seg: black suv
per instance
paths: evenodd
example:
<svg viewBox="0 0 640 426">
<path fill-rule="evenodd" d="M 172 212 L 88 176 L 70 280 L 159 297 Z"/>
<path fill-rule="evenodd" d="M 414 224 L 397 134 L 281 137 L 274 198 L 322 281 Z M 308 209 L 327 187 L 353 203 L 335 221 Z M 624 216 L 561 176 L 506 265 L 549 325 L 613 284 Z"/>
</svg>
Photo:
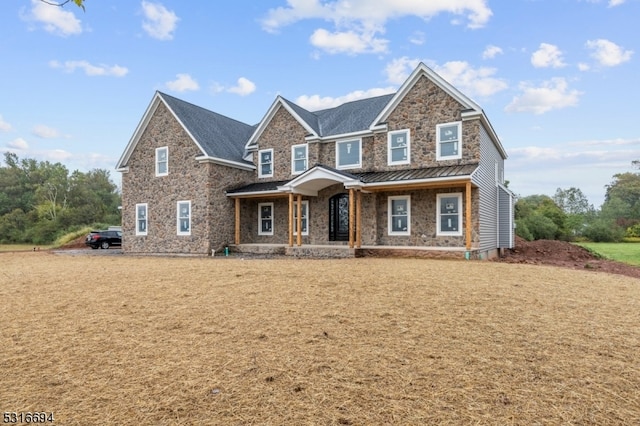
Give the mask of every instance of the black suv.
<svg viewBox="0 0 640 426">
<path fill-rule="evenodd" d="M 87 236 L 85 240 L 85 244 L 89 246 L 93 249 L 99 249 L 97 248 L 107 249 L 111 246 L 121 246 L 122 238 L 122 232 L 115 230 L 105 230 L 103 231 L 91 231 Z"/>
</svg>

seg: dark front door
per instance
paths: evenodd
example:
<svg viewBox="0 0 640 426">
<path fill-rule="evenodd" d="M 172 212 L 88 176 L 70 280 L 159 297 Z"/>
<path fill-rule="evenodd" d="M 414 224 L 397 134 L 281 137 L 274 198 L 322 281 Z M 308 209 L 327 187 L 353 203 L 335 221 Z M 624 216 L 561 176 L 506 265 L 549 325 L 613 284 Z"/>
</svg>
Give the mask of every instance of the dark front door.
<svg viewBox="0 0 640 426">
<path fill-rule="evenodd" d="M 329 203 L 329 241 L 349 241 L 349 195 L 345 193 L 341 194 L 338 194 L 330 198 Z"/>
</svg>

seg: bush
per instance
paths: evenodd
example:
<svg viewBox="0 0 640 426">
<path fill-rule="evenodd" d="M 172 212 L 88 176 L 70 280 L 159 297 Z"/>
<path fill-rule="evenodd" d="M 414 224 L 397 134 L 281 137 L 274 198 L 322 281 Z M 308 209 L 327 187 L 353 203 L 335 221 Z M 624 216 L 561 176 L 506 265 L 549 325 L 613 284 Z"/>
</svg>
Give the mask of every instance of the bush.
<svg viewBox="0 0 640 426">
<path fill-rule="evenodd" d="M 515 220 L 516 224 L 516 228 L 515 229 L 516 235 L 528 241 L 532 241 L 534 239 L 525 222 L 525 220 L 521 219 Z"/>
<path fill-rule="evenodd" d="M 524 221 L 534 240 L 547 239 L 551 240 L 556 238 L 556 235 L 558 231 L 558 227 L 551 218 L 537 212 L 524 219 Z"/>
<path fill-rule="evenodd" d="M 587 238 L 591 241 L 596 242 L 620 242 L 623 240 L 625 233 L 624 229 L 617 226 L 612 221 L 602 220 L 598 220 L 588 225 L 583 234 Z"/>
</svg>

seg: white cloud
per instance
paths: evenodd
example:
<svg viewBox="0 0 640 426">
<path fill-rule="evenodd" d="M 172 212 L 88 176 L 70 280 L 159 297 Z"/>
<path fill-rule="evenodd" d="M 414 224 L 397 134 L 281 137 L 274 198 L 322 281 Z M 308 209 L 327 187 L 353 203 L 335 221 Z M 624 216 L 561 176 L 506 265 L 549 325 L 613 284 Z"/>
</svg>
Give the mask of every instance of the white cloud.
<svg viewBox="0 0 640 426">
<path fill-rule="evenodd" d="M 22 151 L 27 150 L 29 147 L 27 141 L 22 138 L 18 138 L 14 140 L 7 143 L 7 147 L 17 150 Z"/>
<path fill-rule="evenodd" d="M 7 132 L 11 131 L 12 129 L 12 125 L 4 120 L 1 114 L 0 117 L 0 131 Z"/>
<path fill-rule="evenodd" d="M 52 139 L 60 137 L 60 134 L 58 130 L 45 125 L 39 124 L 34 127 L 32 131 L 35 136 L 45 139 Z"/>
<path fill-rule="evenodd" d="M 245 96 L 253 93 L 256 89 L 256 85 L 252 82 L 244 77 L 240 77 L 237 81 L 237 85 L 226 90 L 229 92 L 237 94 L 241 96 Z"/>
<path fill-rule="evenodd" d="M 578 63 L 578 65 L 577 65 L 579 70 L 585 72 L 590 70 L 590 68 L 589 64 L 585 63 Z"/>
<path fill-rule="evenodd" d="M 619 65 L 630 60 L 633 53 L 631 50 L 625 50 L 621 47 L 610 41 L 605 39 L 599 39 L 587 41 L 586 46 L 589 49 L 593 51 L 591 56 L 598 61 L 599 64 L 603 66 L 611 67 Z"/>
<path fill-rule="evenodd" d="M 79 34 L 83 32 L 81 21 L 71 12 L 60 7 L 48 5 L 39 0 L 31 0 L 32 8 L 30 14 L 24 17 L 25 20 L 32 21 L 42 24 L 45 30 L 50 33 L 66 37 L 66 36 Z"/>
<path fill-rule="evenodd" d="M 66 72 L 71 73 L 78 69 L 82 69 L 87 76 L 107 76 L 122 77 L 128 74 L 128 68 L 117 65 L 109 66 L 104 64 L 94 65 L 84 60 L 65 61 L 64 63 L 54 60 L 49 62 L 49 67 L 56 69 L 62 69 Z"/>
<path fill-rule="evenodd" d="M 409 37 L 409 42 L 415 45 L 422 45 L 424 44 L 426 40 L 426 36 L 424 32 L 420 31 L 416 31 Z"/>
<path fill-rule="evenodd" d="M 302 107 L 311 111 L 315 111 L 335 107 L 348 102 L 393 93 L 398 89 L 392 87 L 388 87 L 386 88 L 376 88 L 363 91 L 355 91 L 339 97 L 322 97 L 318 95 L 304 95 L 297 98 L 295 102 Z"/>
<path fill-rule="evenodd" d="M 524 82 L 520 84 L 522 94 L 513 98 L 512 102 L 504 108 L 506 112 L 519 112 L 532 113 L 537 115 L 542 114 L 555 109 L 560 109 L 577 105 L 580 97 L 582 93 L 576 90 L 569 90 L 568 84 L 564 78 L 553 78 L 553 79 L 543 82 L 541 86 L 535 87 L 528 83 Z"/>
<path fill-rule="evenodd" d="M 610 6 L 608 7 L 613 7 L 621 5 L 624 3 L 625 3 L 626 0 L 610 0 L 608 4 Z"/>
<path fill-rule="evenodd" d="M 563 60 L 562 53 L 557 46 L 551 44 L 545 43 L 541 43 L 538 50 L 532 54 L 531 61 L 534 67 L 539 68 L 545 68 L 549 67 L 558 68 L 564 67 L 566 65 Z"/>
<path fill-rule="evenodd" d="M 495 58 L 498 54 L 503 54 L 503 49 L 497 46 L 492 45 L 488 45 L 485 49 L 482 54 L 482 58 L 485 59 L 491 59 Z"/>
<path fill-rule="evenodd" d="M 166 83 L 166 87 L 171 90 L 176 92 L 195 91 L 200 89 L 199 84 L 189 74 L 185 74 L 181 73 L 176 75 L 176 80 L 170 81 Z"/>
<path fill-rule="evenodd" d="M 142 1 L 143 14 L 145 18 L 142 25 L 147 34 L 153 38 L 161 40 L 169 40 L 173 39 L 173 33 L 175 30 L 179 19 L 175 13 L 166 9 L 162 4 Z"/>
<path fill-rule="evenodd" d="M 287 6 L 270 9 L 262 22 L 263 29 L 269 32 L 274 32 L 283 27 L 304 20 L 320 20 L 332 22 L 335 28 L 332 32 L 326 29 L 316 29 L 311 38 L 311 42 L 317 47 L 332 53 L 377 53 L 386 52 L 389 41 L 376 36 L 385 32 L 385 25 L 387 21 L 408 16 L 415 16 L 427 20 L 443 13 L 449 13 L 457 17 L 465 16 L 468 28 L 480 28 L 486 25 L 492 14 L 486 0 L 439 0 L 435 1 L 413 0 L 378 0 L 373 7 L 370 0 L 338 0 L 326 2 L 319 0 L 287 0 Z M 412 42 L 423 40 L 424 38 L 412 38 Z"/>
<path fill-rule="evenodd" d="M 393 60 L 387 64 L 385 68 L 385 72 L 387 76 L 387 80 L 392 84 L 401 85 L 408 78 L 411 73 L 419 64 L 422 61 L 418 59 L 413 59 L 406 57 L 402 57 Z"/>
</svg>

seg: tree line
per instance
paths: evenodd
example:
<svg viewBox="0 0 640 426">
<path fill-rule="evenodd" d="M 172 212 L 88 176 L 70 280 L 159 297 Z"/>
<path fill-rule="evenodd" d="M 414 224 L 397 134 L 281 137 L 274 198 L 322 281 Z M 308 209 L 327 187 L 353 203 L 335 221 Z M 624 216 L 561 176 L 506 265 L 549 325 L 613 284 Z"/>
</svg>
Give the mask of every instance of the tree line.
<svg viewBox="0 0 640 426">
<path fill-rule="evenodd" d="M 109 171 L 102 169 L 95 169 L 85 173 L 78 170 L 71 172 L 61 163 L 54 163 L 27 158 L 21 159 L 14 153 L 6 152 L 4 156 L 4 165 L 0 167 L 0 243 L 24 243 L 45 244 L 50 243 L 63 234 L 96 224 L 119 225 L 121 221 L 119 208 L 121 199 L 117 186 L 111 181 Z"/>
<path fill-rule="evenodd" d="M 568 189 L 558 188 L 553 196 L 535 195 L 519 198 L 515 206 L 516 235 L 528 240 L 546 239 L 575 240 L 587 240 L 597 242 L 618 242 L 627 238 L 631 239 L 640 237 L 640 173 L 627 172 L 614 175 L 611 183 L 605 186 L 605 200 L 600 209 L 595 209 L 579 188 L 572 187 Z M 632 163 L 637 168 L 640 164 L 637 160 Z"/>
</svg>

